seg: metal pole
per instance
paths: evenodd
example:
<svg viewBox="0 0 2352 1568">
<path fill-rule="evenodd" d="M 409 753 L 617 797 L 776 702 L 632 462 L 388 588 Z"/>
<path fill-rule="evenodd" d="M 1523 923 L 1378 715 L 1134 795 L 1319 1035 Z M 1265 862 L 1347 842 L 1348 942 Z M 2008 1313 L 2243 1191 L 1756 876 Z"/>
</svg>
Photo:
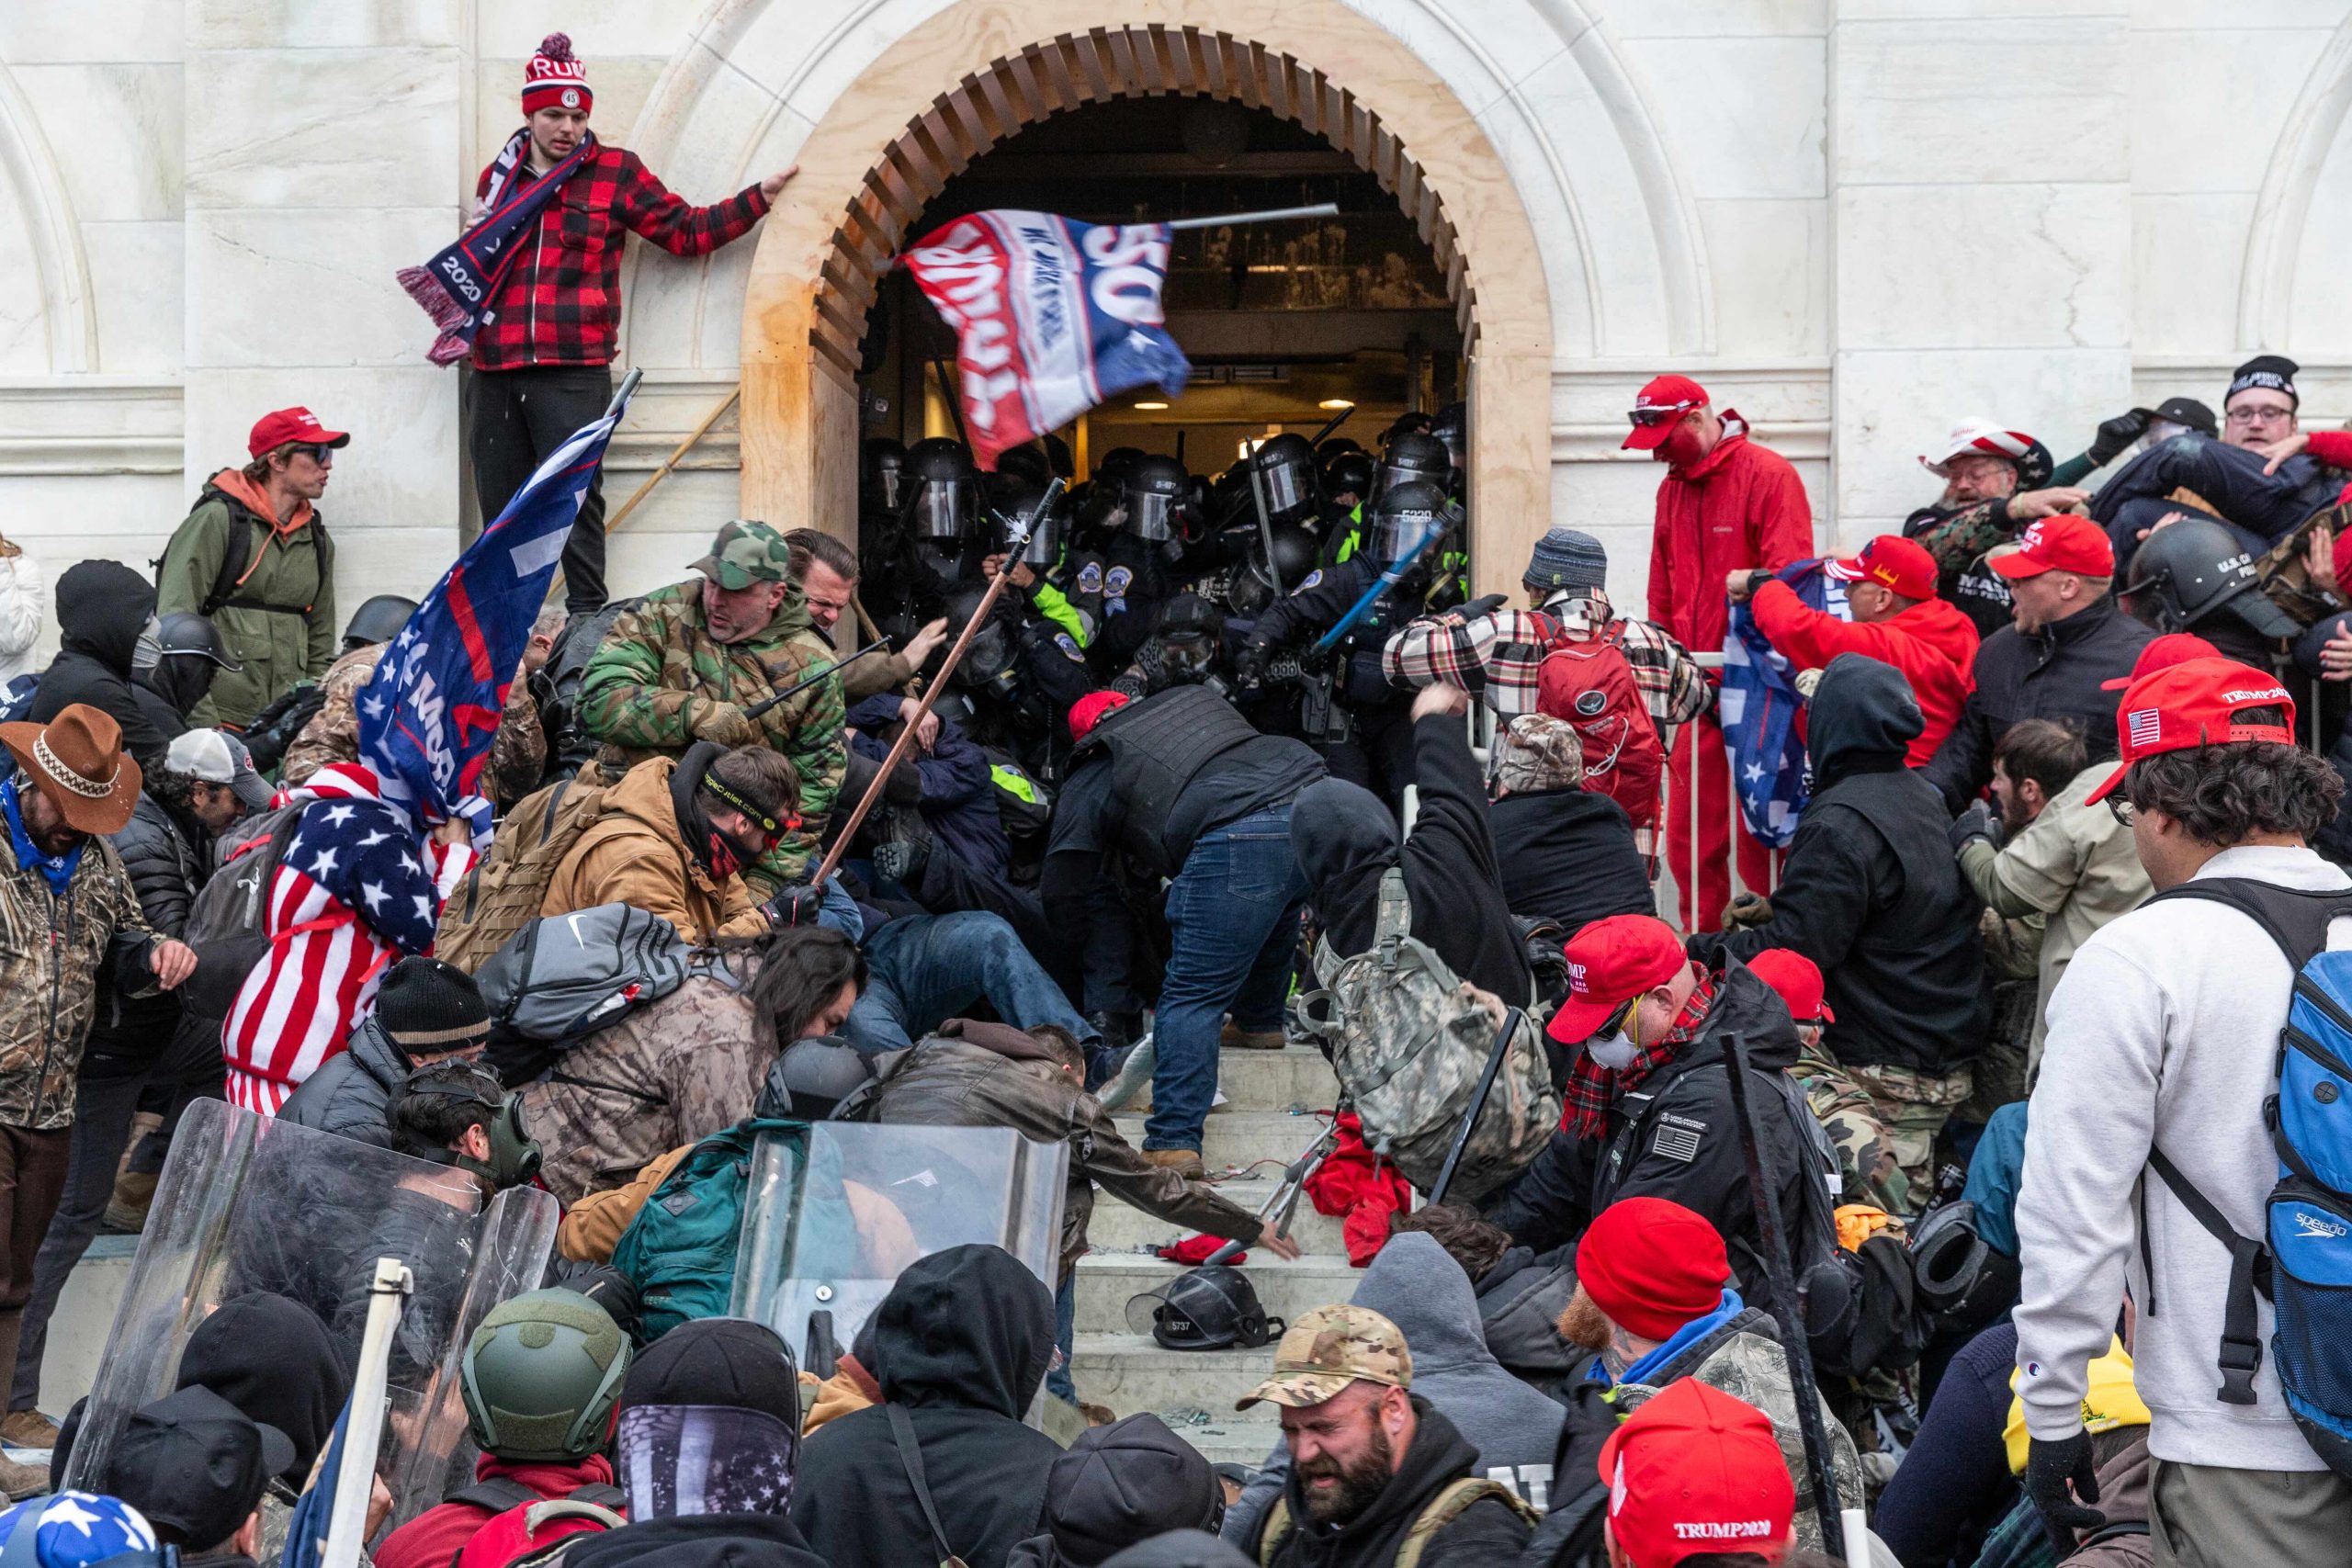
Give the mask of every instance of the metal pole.
<svg viewBox="0 0 2352 1568">
<path fill-rule="evenodd" d="M 1000 598 L 1029 536 L 1058 501 L 1066 482 L 1057 475 L 1006 548 L 1007 566 L 998 572 L 920 700 L 916 714 L 904 725 L 902 731 L 809 883 L 820 887 L 836 870 L 858 829 L 881 795 L 883 786 L 911 745 L 922 722 L 948 686 L 948 678 Z"/>
<path fill-rule="evenodd" d="M 1272 583 L 1274 597 L 1278 600 L 1285 596 L 1286 590 L 1281 576 L 1262 481 L 1253 451 L 1245 461 L 1252 501 L 1257 515 L 1261 544 L 1266 553 L 1268 572 Z"/>
<path fill-rule="evenodd" d="M 1170 220 L 1165 226 L 1174 231 L 1233 225 L 1334 216 L 1339 214 L 1340 209 L 1335 202 Z"/>
</svg>

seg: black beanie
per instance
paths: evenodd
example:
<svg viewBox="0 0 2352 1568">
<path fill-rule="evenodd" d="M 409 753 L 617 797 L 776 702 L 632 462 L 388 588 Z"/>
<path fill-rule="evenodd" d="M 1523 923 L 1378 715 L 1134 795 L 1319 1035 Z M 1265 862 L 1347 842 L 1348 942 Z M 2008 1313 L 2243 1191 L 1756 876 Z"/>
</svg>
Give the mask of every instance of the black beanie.
<svg viewBox="0 0 2352 1568">
<path fill-rule="evenodd" d="M 376 1016 L 384 1033 L 405 1055 L 448 1054 L 486 1043 L 490 1031 L 490 1010 L 473 977 L 447 962 L 429 957 L 406 957 L 388 969 L 376 995 Z"/>
<path fill-rule="evenodd" d="M 2291 404 L 2299 409 L 2299 398 L 2292 379 L 2301 368 L 2295 362 L 2282 355 L 2262 355 L 2250 359 L 2239 367 L 2233 374 L 2224 398 L 2224 404 L 2241 391 L 2252 388 L 2274 389 L 2288 397 Z"/>
<path fill-rule="evenodd" d="M 623 1410 L 644 1406 L 721 1406 L 759 1411 L 788 1423 L 796 1432 L 802 1421 L 797 1371 L 790 1351 L 779 1336 L 766 1325 L 741 1319 L 692 1319 L 657 1338 L 633 1359 L 622 1392 Z"/>
</svg>

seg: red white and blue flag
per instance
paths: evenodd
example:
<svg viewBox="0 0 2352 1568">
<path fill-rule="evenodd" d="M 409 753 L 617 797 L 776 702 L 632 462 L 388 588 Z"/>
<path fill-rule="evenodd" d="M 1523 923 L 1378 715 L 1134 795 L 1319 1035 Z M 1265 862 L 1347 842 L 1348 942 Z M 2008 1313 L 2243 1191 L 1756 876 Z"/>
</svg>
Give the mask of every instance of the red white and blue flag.
<svg viewBox="0 0 2352 1568">
<path fill-rule="evenodd" d="M 425 597 L 356 694 L 359 759 L 378 776 L 383 797 L 431 823 L 463 814 L 476 821 L 479 841 L 490 820 L 477 786 L 520 661 L 582 501 L 628 402 L 627 384 L 608 412 L 574 434 L 548 457 Z"/>
<path fill-rule="evenodd" d="M 956 220 L 925 236 L 905 255 L 905 264 L 941 316 L 959 335 L 958 363 L 966 432 L 979 468 L 993 470 L 999 454 L 1059 427 L 1106 400 L 1140 386 L 1156 385 L 1172 396 L 1186 384 L 1192 367 L 1167 332 L 1161 297 L 1171 247 L 1169 225 L 1091 225 L 1042 212 L 992 209 Z"/>
</svg>

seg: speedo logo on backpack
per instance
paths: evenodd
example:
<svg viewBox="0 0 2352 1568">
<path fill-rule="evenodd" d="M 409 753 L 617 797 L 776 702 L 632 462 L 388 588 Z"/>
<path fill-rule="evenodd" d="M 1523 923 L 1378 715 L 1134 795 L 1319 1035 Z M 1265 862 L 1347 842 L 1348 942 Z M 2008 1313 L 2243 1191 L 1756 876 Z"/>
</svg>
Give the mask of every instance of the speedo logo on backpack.
<svg viewBox="0 0 2352 1568">
<path fill-rule="evenodd" d="M 2297 1235 L 2301 1237 L 2327 1240 L 2340 1239 L 2352 1232 L 2352 1226 L 2331 1216 L 2297 1209 L 2291 1216 L 2298 1227 Z"/>
</svg>

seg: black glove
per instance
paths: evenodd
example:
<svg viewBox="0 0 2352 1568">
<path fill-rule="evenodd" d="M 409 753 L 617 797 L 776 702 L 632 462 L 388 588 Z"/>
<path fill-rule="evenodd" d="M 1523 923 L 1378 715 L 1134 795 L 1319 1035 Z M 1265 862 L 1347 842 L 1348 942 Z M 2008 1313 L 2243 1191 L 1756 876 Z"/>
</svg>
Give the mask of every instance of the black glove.
<svg viewBox="0 0 2352 1568">
<path fill-rule="evenodd" d="M 1506 593 L 1495 593 L 1471 602 L 1461 607 L 1460 614 L 1466 619 L 1491 615 L 1510 603 L 1510 596 Z"/>
<path fill-rule="evenodd" d="M 1987 802 L 1980 799 L 1972 804 L 1950 827 L 1949 840 L 1955 854 L 1972 841 L 1982 840 L 1998 847 L 2000 840 L 2000 830 Z"/>
<path fill-rule="evenodd" d="M 1253 644 L 1243 646 L 1235 660 L 1237 690 L 1246 693 L 1254 693 L 1264 684 L 1268 655 L 1264 648 Z"/>
<path fill-rule="evenodd" d="M 774 929 L 782 929 L 814 924 L 823 905 L 823 895 L 820 889 L 811 885 L 802 885 L 782 890 L 759 908 Z"/>
<path fill-rule="evenodd" d="M 2023 1488 L 2036 1508 L 2058 1554 L 2063 1559 L 2074 1550 L 2077 1531 L 2100 1529 L 2108 1523 L 2105 1514 L 2082 1505 L 2098 1502 L 2099 1493 L 2088 1433 L 2079 1430 L 2068 1438 L 2054 1441 L 2030 1438 Z"/>
<path fill-rule="evenodd" d="M 2104 467 L 2133 443 L 2146 434 L 2152 415 L 2150 410 L 2134 409 L 2099 423 L 2094 439 L 2087 448 L 2087 454 L 2096 467 Z"/>
</svg>

